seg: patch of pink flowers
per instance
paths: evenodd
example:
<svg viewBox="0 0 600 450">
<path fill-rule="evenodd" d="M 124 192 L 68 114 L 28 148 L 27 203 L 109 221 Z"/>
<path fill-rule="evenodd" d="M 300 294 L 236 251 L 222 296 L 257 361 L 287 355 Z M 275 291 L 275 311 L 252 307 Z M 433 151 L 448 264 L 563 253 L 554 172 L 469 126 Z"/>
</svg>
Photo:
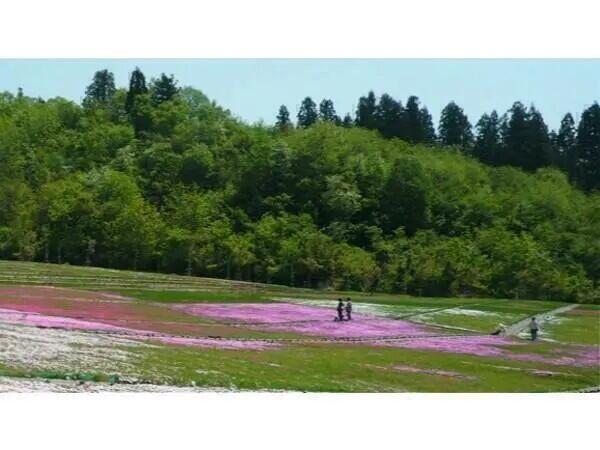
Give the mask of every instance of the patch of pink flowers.
<svg viewBox="0 0 600 450">
<path fill-rule="evenodd" d="M 25 313 L 21 311 L 0 308 L 0 321 L 44 328 L 50 328 L 75 330 L 114 333 L 136 339 L 148 339 L 167 344 L 236 350 L 261 350 L 279 347 L 276 343 L 261 341 L 248 341 L 227 339 L 198 338 L 164 335 L 158 334 L 151 331 L 139 330 L 115 326 L 99 322 L 89 321 L 58 316 L 53 316 L 36 313 Z"/>
<path fill-rule="evenodd" d="M 404 339 L 382 344 L 389 346 L 421 350 L 432 350 L 451 353 L 457 353 L 468 354 L 478 356 L 502 356 L 507 351 L 498 345 L 512 345 L 516 343 L 505 337 L 487 336 L 462 336 L 452 337 L 436 337 L 412 339 Z"/>
<path fill-rule="evenodd" d="M 504 337 L 490 336 L 449 336 L 445 337 L 434 337 L 411 339 L 406 339 L 390 342 L 381 342 L 380 345 L 421 350 L 431 350 L 450 353 L 466 354 L 487 357 L 494 357 L 559 365 L 594 366 L 600 367 L 600 355 L 597 348 L 589 348 L 569 349 L 559 353 L 555 353 L 556 357 L 537 354 L 528 354 L 512 352 L 502 347 L 507 346 L 523 345 L 523 343 Z M 570 353 L 565 356 L 565 352 Z"/>
<path fill-rule="evenodd" d="M 261 328 L 268 331 L 277 331 L 288 332 L 333 338 L 380 338 L 404 336 L 414 336 L 432 334 L 425 327 L 405 321 L 388 319 L 361 318 L 357 317 L 351 321 L 341 322 L 326 321 L 283 324 L 272 324 Z"/>
<path fill-rule="evenodd" d="M 600 372 L 600 351 L 597 347 L 581 346 L 587 348 L 568 348 L 568 350 L 555 350 L 552 354 L 556 356 L 547 356 L 535 354 L 511 354 L 509 357 L 516 360 L 537 362 L 553 364 L 554 365 L 565 365 L 597 367 Z"/>
<path fill-rule="evenodd" d="M 371 338 L 399 336 L 417 336 L 431 334 L 431 330 L 425 326 L 412 323 L 406 321 L 374 317 L 360 314 L 353 314 L 353 320 L 340 322 L 334 321 L 336 314 L 335 309 L 304 305 L 281 303 L 251 304 L 211 304 L 202 304 L 180 305 L 173 307 L 189 314 L 210 318 L 221 321 L 233 321 L 267 331 L 288 332 L 334 338 Z"/>
<path fill-rule="evenodd" d="M 0 320 L 32 326 L 48 328 L 77 329 L 77 330 L 126 332 L 128 329 L 103 323 L 83 320 L 59 316 L 54 316 L 35 313 L 28 313 L 16 310 L 0 309 Z"/>
<path fill-rule="evenodd" d="M 332 321 L 336 313 L 334 309 L 331 309 L 293 304 L 281 303 L 247 304 L 240 303 L 232 304 L 208 303 L 203 303 L 199 304 L 177 305 L 174 308 L 192 315 L 203 316 L 224 321 L 236 321 L 250 323 L 270 324 L 295 321 L 316 320 L 323 320 Z"/>
<path fill-rule="evenodd" d="M 0 298 L 0 306 L 5 308 L 30 313 L 36 313 L 50 315 L 66 315 L 93 320 L 102 320 L 106 321 L 117 320 L 134 320 L 140 318 L 140 308 L 136 308 L 136 305 L 128 302 L 108 302 L 88 300 L 83 301 L 70 298 L 54 297 L 39 297 L 23 297 L 14 299 L 8 298 Z"/>
</svg>

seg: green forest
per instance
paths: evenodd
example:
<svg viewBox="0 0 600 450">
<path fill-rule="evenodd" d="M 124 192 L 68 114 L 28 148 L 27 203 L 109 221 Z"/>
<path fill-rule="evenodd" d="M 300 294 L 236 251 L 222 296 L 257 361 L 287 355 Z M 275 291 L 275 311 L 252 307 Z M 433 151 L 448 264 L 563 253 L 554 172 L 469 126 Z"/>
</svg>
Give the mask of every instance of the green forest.
<svg viewBox="0 0 600 450">
<path fill-rule="evenodd" d="M 494 111 L 483 115 L 473 126 L 460 106 L 453 102 L 443 109 L 437 130 L 426 107 L 413 95 L 404 104 L 386 94 L 360 96 L 355 113 L 339 117 L 331 100 L 304 99 L 295 119 L 284 105 L 274 113 L 275 125 L 247 124 L 194 88 L 180 87 L 172 74 L 148 80 L 136 67 L 126 89 L 115 86 L 114 75 L 106 70 L 95 72 L 80 104 L 59 97 L 46 100 L 28 97 L 23 91 L 0 93 L 0 258 L 174 273 L 283 284 L 291 286 L 402 293 L 427 296 L 479 296 L 600 302 L 600 107 L 596 101 L 582 111 L 565 114 L 558 131 L 550 131 L 537 108 L 517 102 L 504 115 Z"/>
</svg>

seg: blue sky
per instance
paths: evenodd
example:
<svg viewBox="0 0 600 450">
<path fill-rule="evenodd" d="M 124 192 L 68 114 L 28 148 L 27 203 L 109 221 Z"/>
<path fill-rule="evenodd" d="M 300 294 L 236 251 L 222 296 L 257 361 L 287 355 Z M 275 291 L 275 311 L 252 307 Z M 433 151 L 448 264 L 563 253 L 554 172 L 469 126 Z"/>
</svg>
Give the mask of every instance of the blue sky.
<svg viewBox="0 0 600 450">
<path fill-rule="evenodd" d="M 0 59 L 0 90 L 15 92 L 21 86 L 26 95 L 48 98 L 58 95 L 79 102 L 95 70 L 106 68 L 114 72 L 117 86 L 127 86 L 128 74 L 138 65 L 149 79 L 163 72 L 174 74 L 182 86 L 189 85 L 197 88 L 247 122 L 262 120 L 271 124 L 280 105 L 286 104 L 294 118 L 301 100 L 310 95 L 317 103 L 324 97 L 333 99 L 338 115 L 354 111 L 358 97 L 373 89 L 377 95 L 386 92 L 404 102 L 409 95 L 417 95 L 429 109 L 437 123 L 440 111 L 448 102 L 454 100 L 464 109 L 473 124 L 484 113 L 495 109 L 502 113 L 516 100 L 535 105 L 542 113 L 550 128 L 557 128 L 563 115 L 569 111 L 577 117 L 585 107 L 600 99 L 600 59 L 578 60 L 527 60 L 427 59 L 350 60 L 334 59 L 311 60 L 301 59 L 166 59 L 16 60 Z"/>
</svg>

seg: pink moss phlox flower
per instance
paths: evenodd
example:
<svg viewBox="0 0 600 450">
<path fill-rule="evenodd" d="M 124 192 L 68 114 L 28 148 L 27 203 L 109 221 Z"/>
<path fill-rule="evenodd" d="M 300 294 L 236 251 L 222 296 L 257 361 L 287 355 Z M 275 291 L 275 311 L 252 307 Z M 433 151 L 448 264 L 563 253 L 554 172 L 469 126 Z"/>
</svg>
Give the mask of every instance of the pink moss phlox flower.
<svg viewBox="0 0 600 450">
<path fill-rule="evenodd" d="M 36 327 L 113 333 L 136 339 L 151 340 L 167 344 L 236 350 L 261 350 L 279 347 L 279 344 L 265 341 L 201 338 L 164 335 L 149 331 L 139 330 L 115 326 L 103 323 L 58 316 L 50 316 L 37 313 L 25 313 L 21 311 L 11 310 L 2 308 L 0 312 L 0 321 L 6 321 Z"/>
<path fill-rule="evenodd" d="M 111 325 L 103 323 L 58 316 L 44 315 L 36 312 L 32 313 L 27 313 L 15 310 L 0 309 L 0 320 L 3 320 L 26 325 L 39 327 L 52 328 L 72 329 L 92 331 L 103 331 L 124 332 L 129 331 L 125 328 Z"/>
<path fill-rule="evenodd" d="M 382 318 L 361 314 L 353 314 L 353 321 L 335 322 L 335 310 L 322 307 L 282 303 L 256 304 L 194 304 L 173 306 L 178 310 L 190 314 L 209 318 L 221 321 L 231 321 L 268 331 L 288 332 L 334 338 L 369 338 L 431 334 L 431 330 L 425 326 L 412 323 L 406 321 Z"/>
<path fill-rule="evenodd" d="M 510 352 L 505 346 L 511 346 L 524 345 L 524 343 L 505 337 L 491 336 L 449 336 L 447 337 L 432 337 L 412 339 L 404 339 L 391 342 L 382 342 L 381 345 L 420 350 L 431 350 L 450 353 L 467 354 L 476 356 L 505 358 L 515 360 L 537 362 L 558 365 L 595 366 L 600 368 L 600 356 L 597 348 L 568 349 L 568 355 L 562 354 L 555 357 L 545 355 Z"/>
</svg>

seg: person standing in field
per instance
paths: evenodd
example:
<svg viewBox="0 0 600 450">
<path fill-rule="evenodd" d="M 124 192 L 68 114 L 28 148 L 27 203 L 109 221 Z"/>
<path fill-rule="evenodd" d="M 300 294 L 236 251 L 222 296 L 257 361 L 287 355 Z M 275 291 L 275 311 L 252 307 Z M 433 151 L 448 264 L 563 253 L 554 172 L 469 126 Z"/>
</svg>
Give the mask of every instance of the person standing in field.
<svg viewBox="0 0 600 450">
<path fill-rule="evenodd" d="M 529 326 L 532 341 L 536 341 L 539 328 L 539 327 L 535 317 L 532 317 Z"/>
<path fill-rule="evenodd" d="M 346 303 L 345 308 L 347 320 L 351 320 L 352 306 L 351 300 L 350 297 L 348 297 Z"/>
<path fill-rule="evenodd" d="M 340 298 L 338 299 L 337 312 L 338 315 L 337 320 L 339 321 L 343 321 L 344 304 L 342 299 Z"/>
</svg>

